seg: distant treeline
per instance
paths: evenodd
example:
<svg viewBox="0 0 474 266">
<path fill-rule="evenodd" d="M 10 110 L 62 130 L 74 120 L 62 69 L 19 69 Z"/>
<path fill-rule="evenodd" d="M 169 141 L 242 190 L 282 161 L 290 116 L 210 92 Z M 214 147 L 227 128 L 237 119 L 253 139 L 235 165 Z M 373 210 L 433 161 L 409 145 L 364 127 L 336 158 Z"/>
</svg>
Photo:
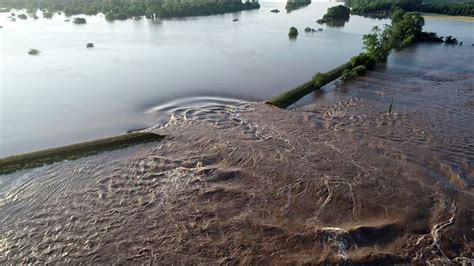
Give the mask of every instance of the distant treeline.
<svg viewBox="0 0 474 266">
<path fill-rule="evenodd" d="M 471 0 L 423 0 L 423 3 L 429 4 L 438 3 L 459 3 L 474 2 Z"/>
<path fill-rule="evenodd" d="M 467 3 L 443 3 L 425 4 L 421 5 L 418 7 L 416 7 L 418 11 L 422 12 L 433 13 L 437 13 L 450 15 L 457 16 L 474 16 L 474 2 L 471 2 Z M 413 11 L 415 9 L 408 9 Z"/>
<path fill-rule="evenodd" d="M 91 15 L 95 15 L 99 13 L 107 14 L 107 19 L 111 20 L 116 19 L 124 19 L 139 16 L 145 16 L 149 18 L 161 17 L 163 18 L 208 15 L 260 8 L 260 4 L 247 2 L 243 3 L 239 0 L 199 1 L 181 0 L 34 0 L 26 1 L 0 0 L 0 7 L 16 9 L 26 9 L 32 13 L 38 9 L 45 10 L 49 12 L 64 12 L 67 16 L 82 14 Z"/>
<path fill-rule="evenodd" d="M 455 2 L 433 3 L 423 3 L 422 0 L 349 0 L 345 1 L 352 7 L 352 12 L 355 14 L 383 13 L 391 10 L 394 5 L 408 11 L 413 11 L 444 14 L 456 16 L 474 16 L 474 2 L 459 3 Z"/>
</svg>

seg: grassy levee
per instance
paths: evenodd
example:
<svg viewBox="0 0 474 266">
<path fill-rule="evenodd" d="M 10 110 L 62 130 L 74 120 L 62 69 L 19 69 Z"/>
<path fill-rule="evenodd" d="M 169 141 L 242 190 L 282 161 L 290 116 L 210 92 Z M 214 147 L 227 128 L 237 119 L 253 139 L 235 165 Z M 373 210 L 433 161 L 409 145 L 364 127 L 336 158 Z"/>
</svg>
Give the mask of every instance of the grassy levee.
<svg viewBox="0 0 474 266">
<path fill-rule="evenodd" d="M 0 159 L 0 174 L 8 174 L 19 170 L 37 167 L 56 162 L 67 160 L 73 160 L 82 157 L 97 154 L 104 151 L 119 149 L 138 144 L 143 143 L 158 141 L 164 138 L 164 136 L 152 133 L 146 133 L 138 132 L 129 134 L 100 139 L 51 149 L 25 154 Z"/>
<path fill-rule="evenodd" d="M 311 92 L 318 89 L 314 86 L 314 82 L 311 80 L 295 88 L 280 95 L 275 97 L 265 103 L 270 104 L 281 108 L 285 108 L 289 106 Z"/>
<path fill-rule="evenodd" d="M 293 89 L 275 97 L 265 103 L 276 106 L 280 108 L 286 108 L 308 94 L 339 78 L 344 70 L 351 68 L 352 66 L 351 62 L 348 62 L 328 72 L 324 73 L 319 73 L 315 75 L 324 75 L 325 78 L 318 80 L 311 80 Z"/>
</svg>

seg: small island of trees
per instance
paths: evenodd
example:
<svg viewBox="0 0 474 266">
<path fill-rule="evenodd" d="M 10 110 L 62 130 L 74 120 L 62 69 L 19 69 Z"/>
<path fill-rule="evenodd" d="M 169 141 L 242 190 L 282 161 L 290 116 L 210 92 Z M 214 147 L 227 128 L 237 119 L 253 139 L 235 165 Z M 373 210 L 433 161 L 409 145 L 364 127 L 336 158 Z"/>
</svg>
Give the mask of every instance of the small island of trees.
<svg viewBox="0 0 474 266">
<path fill-rule="evenodd" d="M 339 5 L 332 7 L 328 8 L 327 13 L 321 19 L 317 20 L 317 23 L 321 24 L 326 23 L 330 25 L 333 24 L 341 24 L 337 22 L 343 22 L 342 24 L 349 20 L 350 16 L 350 8 L 347 7 L 343 5 Z"/>
<path fill-rule="evenodd" d="M 86 24 L 87 22 L 85 18 L 75 18 L 73 21 L 74 24 Z"/>
<path fill-rule="evenodd" d="M 288 35 L 291 38 L 296 38 L 298 35 L 299 34 L 297 28 L 293 26 L 291 27 L 290 27 Z"/>
<path fill-rule="evenodd" d="M 28 52 L 29 55 L 36 55 L 40 54 L 40 50 L 36 49 L 32 48 L 34 49 L 30 49 Z"/>
</svg>

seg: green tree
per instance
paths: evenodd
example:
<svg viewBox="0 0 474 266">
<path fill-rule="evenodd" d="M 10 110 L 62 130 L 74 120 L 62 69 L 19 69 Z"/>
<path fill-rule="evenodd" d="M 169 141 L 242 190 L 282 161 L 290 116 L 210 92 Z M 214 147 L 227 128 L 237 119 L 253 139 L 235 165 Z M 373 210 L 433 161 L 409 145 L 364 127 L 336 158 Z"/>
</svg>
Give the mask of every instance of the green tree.
<svg viewBox="0 0 474 266">
<path fill-rule="evenodd" d="M 74 24 L 86 24 L 87 22 L 85 18 L 75 18 L 73 21 Z"/>
<path fill-rule="evenodd" d="M 397 49 L 406 47 L 413 43 L 417 38 L 421 35 L 423 28 L 425 22 L 423 17 L 419 13 L 415 12 L 410 12 L 403 14 L 403 15 L 401 20 L 392 21 L 392 25 L 391 40 L 390 40 L 392 47 Z"/>
<path fill-rule="evenodd" d="M 109 11 L 106 15 L 105 18 L 107 21 L 111 21 L 115 20 L 115 17 L 113 13 Z"/>
<path fill-rule="evenodd" d="M 298 36 L 298 32 L 297 28 L 292 26 L 293 27 L 290 27 L 288 35 L 291 37 L 296 37 Z"/>
<path fill-rule="evenodd" d="M 378 27 L 377 26 L 373 28 L 372 32 L 363 36 L 363 47 L 367 52 L 368 55 L 374 58 L 378 61 L 384 61 L 388 56 L 392 47 L 391 43 L 392 27 L 388 25 L 385 25 L 383 30 Z"/>
</svg>

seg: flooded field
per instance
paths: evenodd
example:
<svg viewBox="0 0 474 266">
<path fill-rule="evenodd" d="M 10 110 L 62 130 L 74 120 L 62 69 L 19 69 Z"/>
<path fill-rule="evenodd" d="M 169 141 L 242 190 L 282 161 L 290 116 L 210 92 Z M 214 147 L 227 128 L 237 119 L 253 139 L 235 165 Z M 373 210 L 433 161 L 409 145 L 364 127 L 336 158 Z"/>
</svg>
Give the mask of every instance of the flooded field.
<svg viewBox="0 0 474 266">
<path fill-rule="evenodd" d="M 307 262 L 444 263 L 473 263 L 474 233 L 473 229 L 474 203 L 474 86 L 474 53 L 470 46 L 418 45 L 392 55 L 386 65 L 379 66 L 377 70 L 344 85 L 331 87 L 307 97 L 297 108 L 284 110 L 258 103 L 232 102 L 182 106 L 166 105 L 154 111 L 167 121 L 148 130 L 167 135 L 164 141 L 0 177 L 0 262 L 17 263 L 205 263 L 303 263 Z M 386 114 L 393 99 L 392 115 Z"/>
</svg>

